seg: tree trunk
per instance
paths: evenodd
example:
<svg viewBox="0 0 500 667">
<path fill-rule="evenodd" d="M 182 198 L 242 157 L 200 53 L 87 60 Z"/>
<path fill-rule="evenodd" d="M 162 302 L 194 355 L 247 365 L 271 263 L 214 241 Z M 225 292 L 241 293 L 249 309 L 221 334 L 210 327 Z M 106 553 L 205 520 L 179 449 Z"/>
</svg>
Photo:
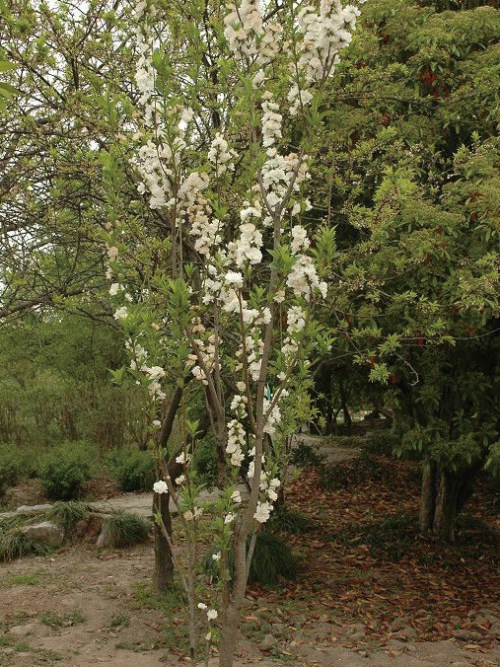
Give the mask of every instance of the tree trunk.
<svg viewBox="0 0 500 667">
<path fill-rule="evenodd" d="M 433 525 L 433 532 L 440 540 L 451 543 L 455 541 L 455 527 L 457 512 L 458 489 L 459 487 L 457 476 L 443 470 L 440 475 L 439 485 L 436 498 L 436 502 Z"/>
<path fill-rule="evenodd" d="M 476 467 L 456 474 L 439 468 L 433 462 L 426 462 L 423 469 L 420 506 L 419 527 L 422 532 L 431 532 L 440 540 L 450 543 L 455 542 L 457 516 L 472 493 L 474 479 L 480 467 Z"/>
<path fill-rule="evenodd" d="M 160 593 L 164 593 L 172 588 L 174 581 L 174 567 L 172 553 L 168 542 L 159 525 L 155 521 L 154 534 L 154 545 L 155 559 L 153 577 L 153 584 L 155 589 Z M 171 517 L 169 509 L 169 502 L 170 496 L 168 493 L 164 494 L 157 494 L 155 493 L 153 497 L 153 513 L 156 514 L 160 511 L 163 523 L 168 534 L 171 538 L 172 532 L 172 528 Z"/>
<path fill-rule="evenodd" d="M 339 388 L 341 401 L 341 405 L 344 419 L 344 423 L 346 427 L 347 434 L 349 435 L 351 434 L 352 418 L 351 418 L 347 404 L 347 396 L 343 382 L 339 379 Z"/>
<path fill-rule="evenodd" d="M 435 479 L 436 473 L 435 464 L 431 462 L 426 462 L 423 469 L 421 492 L 420 506 L 419 527 L 422 532 L 426 532 L 432 530 L 435 507 Z"/>
</svg>

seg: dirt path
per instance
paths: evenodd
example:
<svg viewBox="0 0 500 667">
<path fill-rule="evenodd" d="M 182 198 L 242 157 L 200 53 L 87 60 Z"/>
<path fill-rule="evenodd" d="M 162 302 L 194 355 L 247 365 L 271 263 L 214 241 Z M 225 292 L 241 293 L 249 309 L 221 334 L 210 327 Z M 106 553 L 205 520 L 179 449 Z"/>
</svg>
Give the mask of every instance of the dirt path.
<svg viewBox="0 0 500 667">
<path fill-rule="evenodd" d="M 165 601 L 161 609 L 149 586 L 152 558 L 152 546 L 147 545 L 97 558 L 96 553 L 76 548 L 45 558 L 31 558 L 2 566 L 0 570 L 0 666 L 5 667 L 30 667 L 61 664 L 70 667 L 104 664 L 115 667 L 156 667 L 183 664 L 186 631 L 181 601 L 175 598 Z M 261 612 L 269 612 L 258 599 L 248 599 L 244 618 L 255 619 L 254 628 L 242 642 L 238 665 L 269 667 L 273 665 L 293 665 L 299 667 L 363 666 L 426 667 L 448 665 L 456 667 L 500 665 L 500 652 L 496 650 L 483 651 L 462 649 L 456 641 L 415 644 L 393 641 L 384 646 L 361 642 L 354 649 L 338 646 L 338 627 L 322 619 L 312 625 L 304 619 L 293 619 L 293 631 L 279 623 L 272 625 L 272 646 L 266 650 L 258 624 Z"/>
</svg>

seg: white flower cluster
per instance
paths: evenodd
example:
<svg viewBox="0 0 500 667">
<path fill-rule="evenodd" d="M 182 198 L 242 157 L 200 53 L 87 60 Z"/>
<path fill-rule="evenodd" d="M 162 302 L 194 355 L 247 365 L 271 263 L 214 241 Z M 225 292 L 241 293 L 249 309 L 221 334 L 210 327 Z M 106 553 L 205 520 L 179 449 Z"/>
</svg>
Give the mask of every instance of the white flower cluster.
<svg viewBox="0 0 500 667">
<path fill-rule="evenodd" d="M 224 20 L 225 29 L 224 34 L 229 44 L 231 50 L 236 59 L 242 60 L 246 58 L 253 57 L 258 55 L 258 39 L 262 32 L 262 17 L 259 6 L 259 0 L 243 0 L 239 6 L 234 5 L 230 5 L 230 10 Z"/>
<path fill-rule="evenodd" d="M 239 468 L 244 458 L 243 448 L 246 443 L 246 433 L 241 421 L 247 416 L 247 404 L 248 400 L 246 395 L 236 394 L 233 398 L 231 405 L 231 411 L 235 414 L 235 418 L 229 421 L 227 426 L 228 434 L 228 442 L 226 448 L 226 453 L 231 456 L 231 464 Z"/>
<path fill-rule="evenodd" d="M 210 608 L 204 603 L 199 602 L 197 606 L 201 610 L 206 610 L 207 614 L 207 618 L 209 622 L 216 620 L 218 616 L 218 613 L 216 609 Z"/>
<path fill-rule="evenodd" d="M 199 337 L 194 339 L 193 343 L 196 347 L 196 353 L 189 354 L 187 364 L 195 362 L 191 369 L 192 374 L 196 380 L 207 386 L 208 382 L 205 369 L 210 372 L 214 366 L 215 360 L 215 343 L 216 339 L 215 334 L 210 334 L 205 341 Z M 195 318 L 192 323 L 193 325 L 191 330 L 194 335 L 204 334 L 207 330 L 199 318 Z M 200 363 L 199 355 L 202 358 Z"/>
<path fill-rule="evenodd" d="M 318 290 L 323 298 L 326 298 L 327 292 L 327 284 L 323 281 L 320 282 L 315 265 L 311 257 L 304 254 L 299 254 L 287 278 L 287 286 L 291 288 L 296 296 L 302 296 L 309 302 L 314 290 Z"/>
<path fill-rule="evenodd" d="M 258 53 L 257 62 L 263 66 L 271 62 L 275 58 L 282 48 L 283 39 L 283 29 L 280 23 L 276 21 L 269 21 L 264 27 L 262 36 L 258 44 Z"/>
<path fill-rule="evenodd" d="M 273 406 L 271 410 L 269 411 L 271 401 L 264 397 L 263 410 L 265 415 L 267 415 L 266 421 L 264 427 L 264 432 L 273 437 L 276 433 L 276 428 L 281 420 L 281 412 L 279 407 L 277 403 Z"/>
<path fill-rule="evenodd" d="M 298 155 L 291 153 L 286 156 L 279 155 L 275 148 L 270 148 L 266 151 L 268 157 L 262 168 L 261 177 L 266 196 L 267 203 L 274 210 L 281 205 L 288 193 L 289 187 L 294 178 L 292 193 L 298 193 L 302 184 L 310 178 L 307 163 L 304 158 L 300 159 Z M 297 203 L 292 210 L 292 216 L 300 212 L 300 204 Z"/>
<path fill-rule="evenodd" d="M 287 313 L 287 334 L 283 343 L 282 349 L 282 353 L 288 358 L 296 353 L 299 348 L 299 343 L 297 339 L 297 334 L 301 332 L 304 328 L 306 323 L 305 314 L 303 310 L 300 306 L 291 306 Z M 285 374 L 281 373 L 278 377 L 281 381 L 285 379 Z"/>
<path fill-rule="evenodd" d="M 135 13 L 135 20 L 136 24 L 135 37 L 135 41 L 139 54 L 137 63 L 135 79 L 140 93 L 139 103 L 145 108 L 145 120 L 148 125 L 152 125 L 154 117 L 154 106 L 152 102 L 155 92 L 155 74 L 150 55 L 152 51 L 152 46 L 148 44 L 141 28 L 141 22 L 145 14 L 146 6 L 146 2 L 142 0 L 136 4 Z"/>
<path fill-rule="evenodd" d="M 313 5 L 304 6 L 299 12 L 297 18 L 302 37 L 299 47 L 301 54 L 299 58 L 299 67 L 303 73 L 306 81 L 309 85 L 320 82 L 332 74 L 335 66 L 339 61 L 339 51 L 344 48 L 350 43 L 359 11 L 356 7 L 349 5 L 343 7 L 339 0 L 320 0 L 319 12 Z"/>
<path fill-rule="evenodd" d="M 273 503 L 277 500 L 278 496 L 277 490 L 281 484 L 279 479 L 275 478 L 271 478 L 264 472 L 262 472 L 260 487 L 260 490 L 266 494 L 267 498 L 266 500 L 259 501 L 257 504 L 256 511 L 253 517 L 260 523 L 264 523 L 268 521 L 270 517 L 270 515 L 274 508 Z"/>
<path fill-rule="evenodd" d="M 153 400 L 165 400 L 166 396 L 165 392 L 163 392 L 160 381 L 165 375 L 164 369 L 159 366 L 148 367 L 147 365 L 143 364 L 139 369 L 146 375 L 148 382 L 148 389 L 150 396 Z"/>
<path fill-rule="evenodd" d="M 297 258 L 287 278 L 287 284 L 293 291 L 296 296 L 303 296 L 308 302 L 314 290 L 318 290 L 323 298 L 326 298 L 327 290 L 327 285 L 325 281 L 320 281 L 313 261 L 311 257 L 301 252 L 307 250 L 310 244 L 306 230 L 302 227 L 296 224 L 291 231 L 292 239 L 291 248 L 292 254 Z"/>
<path fill-rule="evenodd" d="M 266 91 L 263 96 L 263 100 L 262 107 L 263 111 L 262 120 L 262 126 L 263 148 L 269 148 L 275 144 L 276 139 L 282 138 L 282 116 L 279 112 L 279 106 L 276 102 L 272 102 L 272 94 Z"/>
<path fill-rule="evenodd" d="M 263 495 L 257 503 L 256 510 L 253 517 L 260 523 L 264 523 L 268 521 L 273 510 L 273 503 L 277 500 L 278 496 L 277 491 L 281 484 L 280 480 L 272 476 L 272 474 L 262 470 L 260 479 L 259 490 Z M 254 460 L 251 460 L 247 476 L 249 480 L 253 480 L 254 474 Z M 266 457 L 262 456 L 262 467 L 264 465 Z M 255 447 L 250 453 L 255 457 Z"/>
<path fill-rule="evenodd" d="M 246 365 L 251 378 L 256 382 L 259 378 L 261 366 L 261 360 L 264 344 L 262 340 L 256 340 L 251 336 L 249 335 L 245 337 L 244 345 L 243 341 L 235 354 L 239 361 L 235 369 L 237 371 L 242 371 L 244 366 L 242 359 L 244 353 L 246 350 Z"/>
<path fill-rule="evenodd" d="M 139 194 L 143 194 L 147 191 L 150 197 L 149 201 L 151 209 L 158 209 L 163 207 L 171 200 L 172 194 L 172 185 L 173 171 L 171 167 L 173 156 L 173 152 L 170 146 L 166 141 L 155 143 L 150 139 L 147 143 L 140 147 L 138 151 L 138 155 L 134 162 L 138 169 L 143 180 L 138 187 Z"/>
<path fill-rule="evenodd" d="M 235 166 L 232 160 L 238 154 L 233 150 L 229 150 L 228 143 L 220 132 L 217 132 L 210 146 L 207 157 L 210 162 L 214 166 L 217 177 L 221 176 L 228 171 L 234 171 Z"/>
<path fill-rule="evenodd" d="M 247 264 L 254 265 L 262 262 L 262 255 L 261 248 L 263 243 L 262 234 L 253 223 L 248 222 L 240 225 L 239 229 L 240 235 L 237 240 L 228 244 L 229 257 L 232 259 L 238 268 L 242 268 Z"/>
<path fill-rule="evenodd" d="M 313 94 L 309 90 L 305 89 L 300 89 L 298 85 L 294 84 L 291 88 L 288 94 L 287 98 L 290 104 L 290 113 L 293 117 L 298 114 L 301 108 L 306 107 L 310 103 L 313 98 Z"/>
</svg>

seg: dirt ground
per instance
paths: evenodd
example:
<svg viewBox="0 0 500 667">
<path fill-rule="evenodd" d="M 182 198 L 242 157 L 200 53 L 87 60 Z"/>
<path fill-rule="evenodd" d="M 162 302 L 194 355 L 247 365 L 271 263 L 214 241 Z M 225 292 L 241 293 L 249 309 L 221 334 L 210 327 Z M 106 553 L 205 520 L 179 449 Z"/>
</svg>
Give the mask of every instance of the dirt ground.
<svg viewBox="0 0 500 667">
<path fill-rule="evenodd" d="M 61 664 L 70 667 L 104 664 L 115 667 L 151 667 L 189 663 L 184 652 L 186 629 L 180 602 L 175 600 L 162 609 L 158 607 L 149 586 L 152 563 L 152 545 L 145 545 L 99 557 L 92 551 L 77 547 L 49 557 L 25 559 L 3 566 L 0 571 L 0 616 L 3 628 L 0 635 L 0 666 L 5 667 L 26 667 Z M 500 665 L 500 650 L 452 640 L 433 642 L 408 642 L 394 639 L 380 644 L 362 637 L 360 641 L 349 640 L 350 647 L 342 646 L 342 633 L 346 631 L 325 614 L 318 619 L 298 618 L 288 604 L 271 607 L 261 599 L 249 597 L 245 611 L 246 627 L 254 628 L 242 640 L 237 665 L 292 665 L 312 667 L 339 665 L 346 667 L 370 666 L 419 667 L 449 665 L 456 667 Z M 277 643 L 267 648 L 259 628 L 259 620 Z M 264 620 L 270 616 L 278 620 L 269 627 Z"/>
</svg>

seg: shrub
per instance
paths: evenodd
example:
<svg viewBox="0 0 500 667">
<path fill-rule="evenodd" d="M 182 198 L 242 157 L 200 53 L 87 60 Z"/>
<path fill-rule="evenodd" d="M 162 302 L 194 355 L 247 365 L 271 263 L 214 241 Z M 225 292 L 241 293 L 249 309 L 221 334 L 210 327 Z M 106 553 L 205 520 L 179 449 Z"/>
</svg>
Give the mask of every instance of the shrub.
<svg viewBox="0 0 500 667">
<path fill-rule="evenodd" d="M 218 481 L 218 460 L 217 453 L 213 437 L 210 435 L 196 443 L 193 458 L 193 466 L 201 482 L 210 488 L 216 486 Z"/>
<path fill-rule="evenodd" d="M 3 496 L 8 488 L 15 485 L 19 481 L 21 470 L 21 464 L 18 455 L 7 446 L 2 446 L 0 450 L 0 496 Z"/>
<path fill-rule="evenodd" d="M 108 469 L 119 484 L 121 489 L 126 492 L 135 491 L 151 491 L 156 478 L 153 457 L 150 451 L 143 451 L 131 448 L 122 448 L 113 450 L 108 456 L 107 461 Z"/>
<path fill-rule="evenodd" d="M 296 561 L 289 546 L 278 536 L 268 530 L 264 530 L 258 534 L 249 574 L 249 582 L 270 586 L 278 584 L 280 577 L 290 580 L 295 580 L 297 575 Z M 217 576 L 218 569 L 211 556 L 219 549 L 213 548 L 209 553 L 205 561 L 205 570 L 213 576 Z M 232 574 L 234 567 L 234 555 L 232 550 L 229 555 L 229 569 Z"/>
<path fill-rule="evenodd" d="M 68 442 L 52 449 L 42 456 L 39 468 L 39 478 L 49 498 L 56 500 L 70 500 L 78 497 L 81 493 L 83 488 L 90 480 L 92 473 L 92 464 L 95 454 L 95 450 L 84 443 L 78 442 Z"/>
<path fill-rule="evenodd" d="M 292 450 L 290 458 L 290 463 L 300 468 L 315 467 L 321 467 L 325 461 L 325 456 L 321 454 L 312 446 L 303 442 L 299 442 L 299 444 Z"/>
<path fill-rule="evenodd" d="M 381 429 L 376 431 L 370 436 L 365 449 L 366 452 L 376 454 L 384 454 L 389 456 L 393 455 L 396 448 L 400 445 L 401 437 L 396 433 L 388 429 Z"/>
<path fill-rule="evenodd" d="M 129 546 L 143 542 L 147 539 L 151 528 L 151 524 L 148 520 L 130 513 L 120 513 L 106 518 L 105 525 L 106 529 L 109 533 L 112 545 L 116 547 L 120 547 Z"/>
</svg>

